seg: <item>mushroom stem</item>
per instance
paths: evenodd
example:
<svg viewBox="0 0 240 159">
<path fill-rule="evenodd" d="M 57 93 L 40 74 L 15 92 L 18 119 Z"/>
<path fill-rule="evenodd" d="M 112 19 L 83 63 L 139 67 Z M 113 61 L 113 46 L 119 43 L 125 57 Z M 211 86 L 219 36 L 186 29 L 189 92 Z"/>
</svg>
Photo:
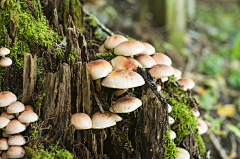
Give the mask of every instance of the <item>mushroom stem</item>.
<svg viewBox="0 0 240 159">
<path fill-rule="evenodd" d="M 163 83 L 167 81 L 168 79 L 168 77 L 163 77 L 165 78 L 161 78 L 161 80 Z"/>
<path fill-rule="evenodd" d="M 25 123 L 26 127 L 29 126 L 30 123 Z"/>
<path fill-rule="evenodd" d="M 128 88 L 124 89 L 120 89 L 114 92 L 115 95 L 118 96 L 119 96 L 125 93 L 128 89 Z"/>
<path fill-rule="evenodd" d="M 101 90 L 101 79 L 97 79 L 95 82 L 96 86 L 96 92 L 100 92 Z"/>
<path fill-rule="evenodd" d="M 18 118 L 19 114 L 20 113 L 15 113 L 16 118 Z"/>
</svg>

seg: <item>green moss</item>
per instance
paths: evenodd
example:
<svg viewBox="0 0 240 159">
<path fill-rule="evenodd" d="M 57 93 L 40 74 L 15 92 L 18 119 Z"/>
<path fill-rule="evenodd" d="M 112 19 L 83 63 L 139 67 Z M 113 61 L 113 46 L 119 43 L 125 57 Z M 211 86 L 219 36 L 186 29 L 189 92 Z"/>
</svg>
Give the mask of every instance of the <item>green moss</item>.
<svg viewBox="0 0 240 159">
<path fill-rule="evenodd" d="M 72 61 L 72 64 L 74 64 L 74 62 L 75 62 L 77 58 L 78 58 L 80 57 L 76 54 L 76 50 L 73 48 L 69 55 L 69 59 L 67 60 Z"/>
</svg>

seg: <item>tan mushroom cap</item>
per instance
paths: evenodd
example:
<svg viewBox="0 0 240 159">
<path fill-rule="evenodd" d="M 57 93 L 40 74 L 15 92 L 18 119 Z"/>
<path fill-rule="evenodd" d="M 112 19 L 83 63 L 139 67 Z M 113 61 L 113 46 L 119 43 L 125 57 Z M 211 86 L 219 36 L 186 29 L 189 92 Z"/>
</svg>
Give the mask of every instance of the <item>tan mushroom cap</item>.
<svg viewBox="0 0 240 159">
<path fill-rule="evenodd" d="M 7 134 L 4 130 L 2 133 L 3 138 L 4 137 L 9 137 L 10 135 L 11 134 Z"/>
<path fill-rule="evenodd" d="M 1 138 L 0 141 L 0 150 L 5 151 L 3 150 L 8 150 L 9 146 L 8 144 L 8 140 L 5 138 Z"/>
<path fill-rule="evenodd" d="M 19 133 L 26 130 L 26 126 L 20 122 L 21 121 L 14 119 L 16 120 L 11 120 L 8 124 L 5 131 L 6 131 L 7 134 L 14 134 Z"/>
<path fill-rule="evenodd" d="M 1 116 L 4 117 L 9 118 L 7 119 L 11 119 L 15 118 L 15 115 L 13 114 L 7 113 L 7 111 L 3 111 L 5 112 L 2 112 Z"/>
<path fill-rule="evenodd" d="M 112 71 L 107 77 L 102 80 L 101 85 L 105 87 L 121 89 L 131 88 L 141 86 L 145 84 L 145 82 L 141 75 L 135 72 L 127 70 L 120 69 L 118 70 Z"/>
<path fill-rule="evenodd" d="M 0 48 L 0 56 L 4 56 L 3 57 L 6 55 L 10 54 L 10 50 L 8 48 L 2 47 L 4 48 Z"/>
<path fill-rule="evenodd" d="M 19 115 L 18 120 L 23 123 L 29 123 L 34 122 L 38 120 L 38 116 L 35 112 L 31 111 L 24 111 Z"/>
<path fill-rule="evenodd" d="M 142 65 L 136 60 L 130 57 L 126 57 L 133 62 L 136 66 L 137 67 L 141 67 L 142 69 Z M 136 67 L 136 69 L 137 69 L 137 68 Z"/>
<path fill-rule="evenodd" d="M 140 54 L 142 54 L 151 55 L 155 53 L 155 48 L 150 44 L 146 42 L 141 42 L 146 48 L 146 50 Z"/>
<path fill-rule="evenodd" d="M 116 122 L 112 116 L 112 113 L 105 111 L 104 113 L 96 112 L 92 117 L 92 129 L 102 129 L 116 125 Z"/>
<path fill-rule="evenodd" d="M 200 136 L 201 135 L 207 132 L 208 128 L 207 124 L 201 119 L 199 117 L 197 120 L 197 127 L 199 131 Z"/>
<path fill-rule="evenodd" d="M 156 66 L 156 63 L 152 57 L 148 55 L 142 54 L 144 55 L 140 55 L 135 58 L 142 66 L 144 68 L 150 68 L 154 66 L 155 64 Z"/>
<path fill-rule="evenodd" d="M 7 106 L 13 102 L 15 102 L 17 99 L 16 94 L 15 96 L 12 92 L 8 91 L 2 91 L 4 92 L 0 92 L 0 107 L 4 107 Z"/>
<path fill-rule="evenodd" d="M 1 129 L 7 126 L 10 121 L 8 118 L 0 116 L 0 129 Z"/>
<path fill-rule="evenodd" d="M 200 112 L 196 109 L 194 108 L 192 109 L 191 110 L 191 111 L 196 118 L 200 116 Z"/>
<path fill-rule="evenodd" d="M 174 76 L 177 80 L 181 78 L 182 72 L 179 70 L 175 68 L 173 68 L 175 71 Z"/>
<path fill-rule="evenodd" d="M 92 121 L 90 117 L 88 117 L 90 116 L 84 113 L 76 113 L 72 115 L 71 120 L 71 124 L 75 126 L 76 130 L 91 129 L 92 127 Z"/>
<path fill-rule="evenodd" d="M 7 155 L 7 151 L 4 151 L 2 154 L 2 159 L 9 159 Z"/>
<path fill-rule="evenodd" d="M 34 110 L 32 106 L 28 105 L 26 106 L 25 107 L 24 111 L 33 111 L 34 113 Z"/>
<path fill-rule="evenodd" d="M 169 124 L 172 125 L 175 121 L 171 116 L 168 116 Z"/>
<path fill-rule="evenodd" d="M 20 146 L 25 144 L 26 142 L 25 138 L 21 135 L 19 134 L 15 134 L 17 135 L 10 136 L 8 140 L 8 145 L 11 146 Z"/>
<path fill-rule="evenodd" d="M 122 121 L 122 117 L 121 117 L 118 115 L 114 113 L 108 112 L 111 113 L 111 117 L 117 122 Z M 106 112 L 106 111 L 105 110 L 105 112 Z"/>
<path fill-rule="evenodd" d="M 194 88 L 195 84 L 195 83 L 192 79 L 188 78 L 182 78 L 178 80 L 179 84 L 183 86 L 183 90 L 186 91 L 189 89 L 190 89 Z"/>
<path fill-rule="evenodd" d="M 132 70 L 130 71 L 135 70 L 136 70 L 137 66 L 129 59 L 123 56 L 117 56 L 111 60 L 111 63 L 113 67 L 113 70 L 123 69 L 128 70 Z"/>
<path fill-rule="evenodd" d="M 10 158 L 20 158 L 24 157 L 25 153 L 25 149 L 24 151 L 23 147 L 19 146 L 12 146 L 12 148 L 11 146 L 7 152 L 7 156 Z"/>
<path fill-rule="evenodd" d="M 7 108 L 7 113 L 18 113 L 24 111 L 25 107 L 24 104 L 18 101 L 14 101 L 16 102 L 12 102 Z"/>
<path fill-rule="evenodd" d="M 128 96 L 130 97 L 123 97 L 117 100 L 112 106 L 112 108 L 111 106 L 109 110 L 110 112 L 119 113 L 128 113 L 133 111 L 140 107 L 142 105 L 142 101 L 139 99 L 134 97 Z"/>
<path fill-rule="evenodd" d="M 129 40 L 125 37 L 121 35 L 115 34 L 117 35 L 113 35 L 107 38 L 104 43 L 105 48 L 110 49 L 114 48 L 123 42 L 128 41 Z"/>
<path fill-rule="evenodd" d="M 3 67 L 7 67 L 12 65 L 12 60 L 8 57 L 2 57 L 0 61 L 0 66 Z"/>
<path fill-rule="evenodd" d="M 98 49 L 99 54 L 100 53 L 104 53 L 105 48 L 103 43 Z"/>
<path fill-rule="evenodd" d="M 135 40 L 129 40 L 131 41 L 127 41 L 123 42 L 117 46 L 114 50 L 114 54 L 116 55 L 131 56 L 139 54 L 144 51 L 145 51 L 146 48 L 145 47 L 142 43 Z"/>
<path fill-rule="evenodd" d="M 182 148 L 178 147 L 175 147 L 179 150 L 181 151 L 176 153 L 177 156 L 179 156 L 174 159 L 190 159 L 190 155 L 188 151 Z"/>
<path fill-rule="evenodd" d="M 174 74 L 175 71 L 174 70 L 172 66 L 168 66 L 163 64 L 158 64 L 154 66 L 149 70 L 149 71 L 153 78 L 154 76 L 156 79 L 165 78 L 163 77 L 168 77 Z"/>
<path fill-rule="evenodd" d="M 101 59 L 93 61 L 92 61 L 88 63 L 88 66 L 89 72 L 93 80 L 99 79 L 105 77 L 112 71 L 112 67 L 110 63 L 105 60 Z"/>
<path fill-rule="evenodd" d="M 151 57 L 155 60 L 156 64 L 163 64 L 169 66 L 173 65 L 172 64 L 172 62 L 170 58 L 166 55 L 162 53 L 154 53 Z"/>
<path fill-rule="evenodd" d="M 176 133 L 172 130 L 170 130 L 170 137 L 171 139 L 175 139 L 176 137 Z"/>
</svg>

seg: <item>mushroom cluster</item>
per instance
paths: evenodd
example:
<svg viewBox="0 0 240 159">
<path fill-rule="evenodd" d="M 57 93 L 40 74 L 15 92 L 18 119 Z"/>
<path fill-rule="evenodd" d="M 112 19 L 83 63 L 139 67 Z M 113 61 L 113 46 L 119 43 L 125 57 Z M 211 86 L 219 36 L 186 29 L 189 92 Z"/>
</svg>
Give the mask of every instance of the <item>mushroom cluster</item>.
<svg viewBox="0 0 240 159">
<path fill-rule="evenodd" d="M 25 155 L 25 151 L 22 146 L 26 143 L 25 139 L 20 133 L 26 130 L 26 128 L 29 124 L 38 120 L 38 115 L 36 114 L 31 106 L 24 106 L 24 104 L 18 101 L 16 95 L 11 92 L 7 91 L 2 91 L 4 92 L 0 92 L 0 107 L 4 107 L 6 111 L 3 112 L 0 117 L 0 127 L 3 131 L 2 136 L 5 138 L 0 139 L 0 152 L 4 152 L 2 154 L 2 158 L 4 158 L 4 156 L 8 158 L 21 158 Z"/>
<path fill-rule="evenodd" d="M 10 54 L 10 50 L 8 48 L 2 47 L 4 48 L 0 48 L 0 55 L 1 57 L 0 62 L 0 66 L 3 67 L 7 67 L 12 65 L 12 60 L 8 57 L 4 57 L 9 54 Z"/>
</svg>

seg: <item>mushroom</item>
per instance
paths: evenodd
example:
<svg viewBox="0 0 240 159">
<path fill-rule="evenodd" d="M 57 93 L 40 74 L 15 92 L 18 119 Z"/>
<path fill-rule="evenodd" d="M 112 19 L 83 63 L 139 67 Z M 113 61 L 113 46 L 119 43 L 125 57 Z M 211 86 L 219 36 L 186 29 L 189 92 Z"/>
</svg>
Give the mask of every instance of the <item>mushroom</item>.
<svg viewBox="0 0 240 159">
<path fill-rule="evenodd" d="M 7 67 L 12 65 L 12 60 L 8 57 L 2 57 L 0 61 L 0 66 L 3 67 Z"/>
<path fill-rule="evenodd" d="M 130 71 L 135 70 L 136 70 L 136 69 L 138 66 L 134 64 L 131 60 L 126 57 L 122 56 L 117 56 L 111 60 L 111 65 L 112 63 L 113 70 L 123 69 L 128 70 L 132 70 Z"/>
<path fill-rule="evenodd" d="M 127 70 L 120 69 L 118 70 L 112 71 L 112 72 L 108 74 L 108 76 L 103 79 L 101 83 L 102 86 L 112 88 L 123 89 L 136 87 L 141 86 L 145 84 L 145 82 L 141 75 L 135 72 Z"/>
<path fill-rule="evenodd" d="M 7 152 L 7 156 L 10 158 L 20 158 L 24 157 L 25 153 L 25 150 L 20 146 L 13 146 L 9 148 Z"/>
<path fill-rule="evenodd" d="M 2 112 L 1 116 L 4 117 L 9 118 L 7 119 L 11 119 L 15 118 L 15 115 L 13 114 L 7 113 L 7 111 L 3 111 L 5 112 Z"/>
<path fill-rule="evenodd" d="M 112 106 L 112 108 L 111 106 L 109 110 L 110 112 L 119 113 L 129 113 L 135 110 L 142 105 L 142 101 L 139 99 L 134 97 L 128 96 L 130 97 L 123 97 L 117 100 Z"/>
<path fill-rule="evenodd" d="M 104 113 L 96 112 L 92 117 L 92 129 L 102 129 L 116 125 L 116 122 L 112 116 L 112 113 L 105 111 Z"/>
<path fill-rule="evenodd" d="M 155 48 L 150 44 L 146 42 L 140 42 L 145 46 L 146 50 L 141 53 L 142 54 L 151 55 L 155 53 Z"/>
<path fill-rule="evenodd" d="M 199 131 L 200 136 L 201 135 L 207 132 L 208 128 L 207 124 L 201 119 L 199 117 L 197 120 L 197 127 Z"/>
<path fill-rule="evenodd" d="M 125 93 L 126 91 L 127 93 L 128 88 L 124 89 L 119 89 L 113 93 L 117 96 L 119 96 Z"/>
<path fill-rule="evenodd" d="M 8 140 L 6 138 L 2 138 L 1 140 L 0 138 L 0 149 L 1 151 L 8 150 L 9 146 L 8 144 Z"/>
<path fill-rule="evenodd" d="M 129 40 L 125 37 L 121 35 L 115 34 L 117 35 L 113 35 L 107 38 L 104 43 L 104 47 L 108 49 L 110 49 L 114 48 L 123 42 L 127 41 Z"/>
<path fill-rule="evenodd" d="M 14 112 L 17 118 L 18 117 L 20 112 L 24 111 L 25 107 L 24 104 L 18 101 L 14 101 L 16 102 L 12 102 L 7 108 L 7 113 L 13 114 Z"/>
<path fill-rule="evenodd" d="M 2 154 L 2 159 L 9 159 L 7 155 L 7 151 L 4 151 Z"/>
<path fill-rule="evenodd" d="M 183 85 L 183 90 L 186 91 L 189 89 L 189 90 L 193 88 L 194 88 L 195 84 L 194 81 L 189 78 L 182 78 L 178 80 L 178 82 L 182 87 Z"/>
<path fill-rule="evenodd" d="M 0 129 L 1 129 L 5 128 L 10 121 L 8 118 L 0 116 Z"/>
<path fill-rule="evenodd" d="M 172 110 L 172 106 L 168 104 L 168 112 L 169 114 Z"/>
<path fill-rule="evenodd" d="M 28 124 L 34 122 L 38 120 L 38 116 L 35 112 L 31 111 L 24 111 L 19 115 L 18 120 L 23 123 L 26 123 L 26 126 L 30 125 Z"/>
<path fill-rule="evenodd" d="M 133 57 L 133 55 L 135 55 L 139 54 L 144 51 L 145 51 L 146 48 L 145 47 L 143 44 L 135 40 L 129 40 L 131 41 L 127 41 L 123 42 L 117 46 L 116 47 L 114 50 L 114 54 L 117 55 L 129 56 Z"/>
<path fill-rule="evenodd" d="M 169 124 L 172 125 L 175 121 L 171 116 L 168 116 Z"/>
<path fill-rule="evenodd" d="M 181 78 L 182 72 L 179 70 L 175 68 L 173 68 L 175 71 L 174 76 L 176 79 L 177 80 Z"/>
<path fill-rule="evenodd" d="M 10 50 L 8 48 L 2 47 L 4 48 L 0 48 L 0 56 L 5 57 L 5 55 L 6 55 L 10 54 Z"/>
<path fill-rule="evenodd" d="M 25 138 L 21 135 L 19 134 L 15 134 L 17 135 L 10 136 L 8 140 L 8 145 L 11 146 L 20 146 L 25 144 L 26 142 Z"/>
<path fill-rule="evenodd" d="M 33 111 L 34 113 L 34 110 L 32 106 L 28 105 L 26 106 L 25 107 L 24 111 Z"/>
<path fill-rule="evenodd" d="M 114 113 L 108 112 L 110 113 L 112 118 L 117 122 L 122 121 L 122 117 L 121 117 L 118 115 Z M 107 112 L 109 111 L 104 111 Z"/>
<path fill-rule="evenodd" d="M 170 130 L 170 137 L 172 140 L 176 138 L 176 133 L 172 130 Z"/>
<path fill-rule="evenodd" d="M 160 77 L 162 82 L 163 82 L 169 79 L 168 78 L 168 77 L 174 74 L 175 71 L 174 71 L 173 67 L 162 64 L 158 64 L 154 66 L 150 69 L 149 70 L 149 71 L 152 76 L 153 77 L 157 79 L 160 79 Z"/>
<path fill-rule="evenodd" d="M 169 66 L 173 65 L 172 64 L 172 61 L 171 60 L 168 56 L 162 53 L 154 53 L 151 57 L 153 58 L 157 65 L 158 64 L 163 64 Z"/>
<path fill-rule="evenodd" d="M 161 90 L 161 86 L 159 84 L 155 83 L 155 84 L 157 87 L 157 91 L 160 92 Z"/>
<path fill-rule="evenodd" d="M 4 130 L 2 133 L 3 138 L 4 137 L 9 137 L 11 135 L 7 134 Z"/>
<path fill-rule="evenodd" d="M 15 102 L 17 99 L 16 94 L 15 96 L 12 92 L 8 91 L 2 91 L 4 92 L 0 92 L 0 107 L 4 107 L 7 106 L 13 102 Z"/>
<path fill-rule="evenodd" d="M 20 122 L 21 121 L 14 119 L 16 120 L 11 120 L 8 124 L 5 131 L 7 134 L 14 134 L 19 133 L 26 130 L 26 126 Z"/>
<path fill-rule="evenodd" d="M 112 67 L 110 63 L 105 60 L 101 59 L 93 61 L 92 61 L 88 63 L 88 67 L 89 73 L 94 81 L 95 79 L 96 81 L 96 88 L 98 92 L 101 90 L 101 78 L 105 77 L 112 71 Z"/>
<path fill-rule="evenodd" d="M 84 113 L 76 113 L 72 115 L 71 120 L 71 124 L 75 126 L 76 130 L 91 129 L 92 127 L 92 121 L 90 117 L 88 117 L 90 116 Z"/>
<path fill-rule="evenodd" d="M 154 66 L 155 64 L 156 66 L 156 63 L 152 57 L 148 55 L 142 54 L 144 55 L 140 55 L 135 58 L 142 66 L 144 68 L 150 68 Z"/>
<path fill-rule="evenodd" d="M 130 57 L 126 57 L 133 62 L 136 66 L 136 68 L 137 70 L 137 67 L 141 67 L 142 69 L 142 65 L 135 59 Z M 135 69 L 134 68 L 134 70 L 135 70 Z"/>
<path fill-rule="evenodd" d="M 200 116 L 200 112 L 195 108 L 192 108 L 194 109 L 191 109 L 191 111 L 196 118 Z"/>
<path fill-rule="evenodd" d="M 178 147 L 176 147 L 176 148 L 181 151 L 176 153 L 177 157 L 174 158 L 176 159 L 190 159 L 190 155 L 188 151 L 182 148 Z"/>
<path fill-rule="evenodd" d="M 105 47 L 104 49 L 104 44 L 102 44 L 98 49 L 99 54 L 100 53 L 104 53 Z"/>
</svg>

